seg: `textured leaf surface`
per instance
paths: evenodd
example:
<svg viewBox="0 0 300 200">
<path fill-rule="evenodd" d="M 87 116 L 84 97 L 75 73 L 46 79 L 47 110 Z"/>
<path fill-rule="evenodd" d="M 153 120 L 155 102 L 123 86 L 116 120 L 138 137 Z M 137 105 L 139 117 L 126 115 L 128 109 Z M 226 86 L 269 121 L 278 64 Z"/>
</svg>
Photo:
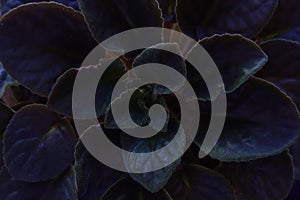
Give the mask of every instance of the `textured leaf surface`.
<svg viewBox="0 0 300 200">
<path fill-rule="evenodd" d="M 183 153 L 185 142 L 185 137 L 182 131 L 184 130 L 179 130 L 179 123 L 175 120 L 171 119 L 168 125 L 166 132 L 161 132 L 154 136 L 150 138 L 144 139 L 139 139 L 127 136 L 121 135 L 122 140 L 122 144 L 125 149 L 131 152 L 140 153 L 146 153 L 153 152 L 160 149 L 170 143 L 174 138 L 176 133 L 178 134 L 182 134 L 181 139 L 174 148 L 159 154 L 154 155 L 157 157 L 151 157 L 156 161 L 151 161 L 142 157 L 135 161 L 132 157 L 123 157 L 127 168 L 131 169 L 135 169 L 141 167 L 145 169 L 149 168 L 153 163 L 159 163 L 163 164 L 165 159 L 171 157 L 175 155 L 182 155 Z M 180 158 L 166 167 L 152 172 L 144 173 L 130 173 L 131 177 L 149 191 L 153 193 L 158 191 L 162 189 L 171 177 L 173 173 L 176 168 L 180 163 Z"/>
<path fill-rule="evenodd" d="M 299 138 L 299 115 L 295 106 L 291 100 L 275 86 L 267 82 L 257 78 L 251 78 L 236 91 L 233 93 L 227 96 L 228 107 L 227 108 L 227 114 L 224 129 L 216 145 L 210 153 L 210 156 L 216 159 L 227 161 L 249 160 L 272 155 L 279 153 L 293 144 Z M 198 133 L 196 141 L 198 144 L 202 144 L 202 139 L 205 132 L 203 126 Z M 203 122 L 209 119 L 202 117 Z"/>
<path fill-rule="evenodd" d="M 277 5 L 277 0 L 255 0 L 257 1 L 249 0 L 241 1 L 229 0 L 225 1 L 209 0 L 178 0 L 177 7 L 177 17 L 180 28 L 186 34 L 193 38 L 198 39 L 216 34 L 227 33 L 238 33 L 247 37 L 251 37 L 258 33 L 271 17 Z"/>
<path fill-rule="evenodd" d="M 192 200 L 204 199 L 209 200 L 221 199 L 224 200 L 234 200 L 234 194 L 229 182 L 220 174 L 216 172 L 206 168 L 196 165 L 187 165 L 181 170 L 177 172 L 171 179 L 166 187 L 166 189 L 172 198 L 172 199 L 177 200 L 187 199 Z"/>
<path fill-rule="evenodd" d="M 165 190 L 162 190 L 157 193 L 151 193 L 147 191 L 140 186 L 132 180 L 128 178 L 126 178 L 120 180 L 116 183 L 104 194 L 100 200 L 110 200 L 114 199 L 131 200 L 137 200 L 135 199 L 144 200 L 170 200 L 172 199 L 169 195 Z"/>
<path fill-rule="evenodd" d="M 3 150 L 4 156 L 4 161 L 10 173 L 15 179 L 24 181 L 33 182 L 43 181 L 51 179 L 57 176 L 67 168 L 73 160 L 74 147 L 76 143 L 76 136 L 70 124 L 55 113 L 50 111 L 44 105 L 31 105 L 23 108 L 16 113 L 10 122 L 4 134 L 4 138 L 3 142 L 4 146 Z"/>
<path fill-rule="evenodd" d="M 0 49 L 0 59 L 4 67 L 11 76 L 26 87 L 39 95 L 47 96 L 58 77 L 71 67 L 79 67 L 84 58 L 93 48 L 96 44 L 90 33 L 82 15 L 74 10 L 60 4 L 43 2 L 31 4 L 19 7 L 1 18 L 0 35 L 1 44 Z"/>
<path fill-rule="evenodd" d="M 67 116 L 72 117 L 72 95 L 75 79 L 79 70 L 83 70 L 88 73 L 92 73 L 97 70 L 101 68 L 101 62 L 100 65 L 77 69 L 71 69 L 66 72 L 61 76 L 59 77 L 52 90 L 49 96 L 48 103 L 47 102 L 48 107 L 55 111 L 59 113 Z M 117 60 L 113 62 L 103 74 L 98 85 L 96 96 L 96 108 L 98 116 L 104 115 L 108 107 L 111 100 L 112 93 L 114 86 L 119 79 L 125 72 L 125 65 L 121 60 L 117 59 Z M 85 91 L 89 86 L 88 82 L 82 85 L 81 91 L 83 96 L 85 95 Z"/>
<path fill-rule="evenodd" d="M 124 174 L 120 172 L 110 168 L 108 166 L 104 165 L 94 158 L 85 148 L 81 142 L 76 145 L 76 151 L 75 155 L 76 159 L 75 165 L 78 196 L 78 200 L 99 200 L 100 198 L 110 186 L 118 180 L 122 176 L 124 176 Z"/>
<path fill-rule="evenodd" d="M 161 12 L 158 6 L 158 3 L 154 0 L 138 0 L 140 1 L 132 0 L 100 0 L 96 1 L 92 0 L 78 0 L 81 9 L 85 16 L 94 35 L 98 42 L 102 42 L 103 41 L 111 36 L 130 29 L 144 27 L 161 27 L 162 23 Z"/>
<path fill-rule="evenodd" d="M 214 61 L 218 68 L 222 77 L 223 81 L 225 85 L 226 92 L 230 93 L 236 89 L 264 66 L 268 59 L 260 47 L 253 42 L 239 35 L 232 35 L 226 34 L 224 35 L 218 35 L 202 40 L 200 43 L 209 54 Z M 196 91 L 197 96 L 200 98 L 208 98 L 208 91 L 203 87 L 206 87 L 201 76 L 194 67 L 189 64 L 187 66 L 188 75 L 188 79 L 191 84 Z"/>
<path fill-rule="evenodd" d="M 291 159 L 287 152 L 274 156 L 249 162 L 241 163 L 224 163 L 220 166 L 218 170 L 226 176 L 230 180 L 234 187 L 237 198 L 237 200 L 265 200 L 284 199 L 288 193 L 292 184 L 293 180 L 293 168 Z"/>
<path fill-rule="evenodd" d="M 74 172 L 72 167 L 59 177 L 54 180 L 46 182 L 34 183 L 24 182 L 16 180 L 12 178 L 6 168 L 2 167 L 0 174 L 0 198 L 3 200 L 16 200 L 14 199 L 23 200 L 51 200 L 56 199 L 73 200 L 77 200 L 75 189 L 75 185 Z"/>
</svg>

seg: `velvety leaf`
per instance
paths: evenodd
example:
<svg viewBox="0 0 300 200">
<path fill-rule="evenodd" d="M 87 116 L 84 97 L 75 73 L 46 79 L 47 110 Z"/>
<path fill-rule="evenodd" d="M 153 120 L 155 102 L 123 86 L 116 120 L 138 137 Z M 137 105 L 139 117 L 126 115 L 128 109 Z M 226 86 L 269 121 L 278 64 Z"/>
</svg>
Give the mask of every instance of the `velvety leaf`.
<svg viewBox="0 0 300 200">
<path fill-rule="evenodd" d="M 0 3 L 1 10 L 0 12 L 0 16 L 3 15 L 8 12 L 12 9 L 23 4 L 36 2 L 40 2 L 51 1 L 49 0 L 1 0 Z M 55 0 L 55 2 L 64 4 L 64 5 L 72 7 L 75 9 L 79 10 L 78 4 L 76 0 Z"/>
<path fill-rule="evenodd" d="M 89 25 L 96 39 L 99 43 L 112 36 L 121 32 L 135 28 L 146 27 L 161 27 L 162 23 L 161 12 L 158 6 L 158 3 L 154 0 L 138 0 L 140 1 L 132 0 L 100 0 L 96 1 L 92 0 L 78 0 L 81 9 L 84 14 Z"/>
<path fill-rule="evenodd" d="M 262 78 L 273 83 L 283 91 L 289 95 L 300 109 L 300 91 L 297 89 L 300 85 L 300 62 L 299 58 L 300 50 L 300 44 L 284 40 L 271 40 L 266 42 L 261 45 L 262 49 L 265 51 L 269 58 L 269 60 L 266 65 L 257 75 Z"/>
<path fill-rule="evenodd" d="M 299 19 L 300 17 L 300 2 L 297 0 L 278 0 L 278 6 L 273 16 L 270 21 L 267 25 L 263 30 L 260 36 L 267 39 L 275 38 L 279 38 L 292 39 L 298 41 L 300 41 L 300 37 L 299 33 L 300 23 Z"/>
<path fill-rule="evenodd" d="M 176 0 L 157 0 L 159 4 L 159 6 L 162 10 L 164 21 L 165 22 L 177 23 L 175 22 L 177 21 L 176 18 L 175 8 L 176 6 Z"/>
<path fill-rule="evenodd" d="M 184 199 L 193 200 L 203 199 L 210 200 L 220 199 L 225 200 L 229 199 L 232 200 L 234 199 L 234 194 L 230 184 L 222 175 L 212 170 L 196 165 L 188 165 L 183 167 L 183 169 L 175 173 L 174 175 L 170 180 L 166 188 L 173 200 L 180 200 Z"/>
<path fill-rule="evenodd" d="M 58 77 L 72 67 L 79 67 L 86 55 L 97 45 L 92 37 L 82 15 L 71 8 L 66 7 L 61 4 L 43 2 L 24 5 L 13 10 L 8 14 L 1 18 L 0 35 L 1 44 L 0 49 L 0 59 L 3 64 L 3 66 L 10 75 L 19 82 L 32 91 L 43 96 L 47 96 Z"/>
<path fill-rule="evenodd" d="M 232 35 L 226 34 L 224 35 L 216 35 L 210 38 L 204 39 L 200 43 L 210 55 L 214 61 L 218 68 L 222 77 L 225 87 L 227 93 L 233 92 L 235 90 L 243 83 L 247 80 L 264 66 L 268 59 L 260 47 L 253 42 L 239 35 Z M 206 99 L 209 97 L 208 91 L 203 89 L 206 87 L 201 76 L 194 67 L 189 64 L 187 66 L 188 75 L 188 79 L 191 84 L 195 90 L 197 95 L 201 99 L 203 98 Z"/>
<path fill-rule="evenodd" d="M 123 178 L 125 179 L 121 179 L 113 185 L 109 189 L 101 198 L 100 200 L 114 200 L 114 199 L 131 200 L 173 200 L 165 190 L 162 190 L 157 193 L 151 193 L 147 191 L 140 186 L 129 178 Z"/>
<path fill-rule="evenodd" d="M 11 175 L 17 180 L 32 182 L 44 181 L 56 177 L 66 169 L 73 160 L 73 154 L 76 141 L 76 135 L 71 126 L 68 122 L 55 113 L 48 110 L 45 106 L 36 104 L 34 105 L 25 106 L 14 115 L 9 124 L 4 134 L 3 144 L 4 144 L 3 152 L 4 156 L 4 161 Z"/>
<path fill-rule="evenodd" d="M 1 63 L 0 64 L 0 94 L 3 95 L 3 93 L 4 89 L 7 84 L 15 82 L 11 77 L 4 69 Z"/>
<path fill-rule="evenodd" d="M 47 188 L 44 193 L 40 199 L 41 200 L 52 200 L 56 199 L 71 200 L 77 200 L 76 186 L 75 177 L 75 171 L 73 167 L 73 166 L 69 168 L 71 169 L 66 170 L 66 172 L 59 177 L 53 180 L 49 183 L 48 182 Z M 37 183 L 35 184 L 40 184 L 38 183 Z"/>
<path fill-rule="evenodd" d="M 289 98 L 276 87 L 270 83 L 257 78 L 251 78 L 237 90 L 233 93 L 227 96 L 227 115 L 223 131 L 217 143 L 209 155 L 214 158 L 225 161 L 234 161 L 249 160 L 273 155 L 281 152 L 293 144 L 298 139 L 300 127 L 299 120 L 299 115 L 295 105 L 290 98 Z M 201 125 L 196 140 L 197 144 L 202 144 L 204 134 L 206 135 L 204 122 L 209 120 L 210 116 L 207 117 L 201 116 Z"/>
<path fill-rule="evenodd" d="M 19 110 L 20 108 L 25 106 L 29 104 L 37 103 L 41 103 L 42 104 L 46 103 L 47 99 L 34 94 L 29 90 L 23 86 L 17 83 L 9 83 L 11 84 L 7 84 L 4 90 L 2 97 L 3 100 L 7 105 L 15 110 Z"/>
<path fill-rule="evenodd" d="M 234 188 L 236 194 L 237 200 L 265 200 L 284 199 L 288 193 L 292 184 L 293 180 L 293 168 L 291 159 L 287 152 L 274 156 L 249 162 L 235 163 L 222 163 L 218 170 L 226 176 L 231 182 Z"/>
<path fill-rule="evenodd" d="M 214 34 L 229 33 L 238 33 L 247 37 L 251 37 L 257 34 L 270 19 L 277 5 L 277 0 L 255 0 L 257 1 L 249 0 L 240 1 L 230 0 L 225 1 L 209 0 L 178 0 L 177 5 L 177 20 L 182 31 L 186 34 L 195 39 L 200 39 Z"/>
<path fill-rule="evenodd" d="M 162 64 L 168 66 L 182 74 L 182 75 L 186 77 L 187 73 L 186 66 L 183 58 L 171 52 L 177 52 L 180 56 L 181 54 L 178 44 L 174 43 L 162 43 L 148 48 L 144 50 L 141 54 L 136 57 L 133 63 L 133 67 L 137 67 L 144 64 L 155 63 Z M 154 93 L 159 94 L 168 94 L 172 92 L 168 89 L 164 87 L 158 86 L 156 85 L 154 89 Z M 173 78 L 172 83 L 176 83 L 176 85 L 172 85 L 168 87 L 175 89 L 174 90 L 178 89 L 182 86 L 184 85 L 184 81 L 181 82 Z M 146 74 L 153 78 L 157 76 L 157 72 L 153 70 L 147 70 Z M 163 48 L 165 50 L 157 49 L 159 48 Z"/>
<path fill-rule="evenodd" d="M 146 153 L 153 152 L 160 149 L 170 143 L 174 138 L 175 134 L 182 134 L 180 142 L 177 144 L 176 148 L 165 152 L 158 155 L 153 159 L 156 159 L 156 162 L 163 163 L 166 157 L 170 157 L 174 155 L 182 155 L 185 145 L 185 136 L 182 131 L 184 130 L 179 130 L 179 123 L 175 120 L 171 119 L 169 123 L 168 122 L 167 132 L 161 132 L 151 138 L 141 139 L 134 138 L 127 135 L 121 135 L 123 148 L 124 148 L 128 151 L 138 153 Z M 130 173 L 130 176 L 147 190 L 153 193 L 158 191 L 162 189 L 171 177 L 173 173 L 176 168 L 180 163 L 180 159 L 165 167 L 159 170 L 154 171 L 146 173 Z M 124 157 L 126 167 L 130 169 L 135 169 L 141 167 L 145 170 L 155 162 L 141 157 L 137 162 L 133 157 Z M 176 133 L 179 131 L 181 133 Z"/>
<path fill-rule="evenodd" d="M 10 120 L 14 114 L 14 112 L 4 104 L 2 103 L 0 103 L 0 169 L 3 165 L 3 156 L 2 152 L 3 148 L 3 144 L 2 140 L 3 138 L 3 134 Z"/>
<path fill-rule="evenodd" d="M 77 200 L 75 189 L 75 184 L 74 173 L 73 168 L 68 169 L 64 174 L 54 180 L 46 182 L 32 183 L 19 181 L 12 178 L 6 168 L 2 167 L 0 174 L 0 198 L 3 200 L 45 200 L 61 199 L 68 200 Z"/>
<path fill-rule="evenodd" d="M 99 200 L 106 190 L 121 177 L 125 175 L 124 174 L 109 167 L 101 163 L 92 156 L 85 148 L 81 142 L 79 142 L 76 147 L 76 151 L 75 156 L 76 157 L 75 166 L 78 195 L 78 200 Z"/>
<path fill-rule="evenodd" d="M 98 70 L 102 67 L 100 62 L 99 66 L 92 66 L 84 68 L 76 69 L 72 68 L 59 77 L 52 90 L 49 96 L 47 105 L 51 109 L 59 113 L 67 116 L 72 117 L 72 96 L 73 88 L 76 76 L 77 76 L 78 70 L 85 70 L 90 72 L 92 70 Z M 96 108 L 98 116 L 104 115 L 110 103 L 113 89 L 115 84 L 122 76 L 125 72 L 125 66 L 123 62 L 119 59 L 115 60 L 103 74 L 98 86 L 96 94 Z M 82 95 L 84 95 L 85 88 L 82 88 Z M 87 83 L 84 87 L 90 87 Z"/>
</svg>

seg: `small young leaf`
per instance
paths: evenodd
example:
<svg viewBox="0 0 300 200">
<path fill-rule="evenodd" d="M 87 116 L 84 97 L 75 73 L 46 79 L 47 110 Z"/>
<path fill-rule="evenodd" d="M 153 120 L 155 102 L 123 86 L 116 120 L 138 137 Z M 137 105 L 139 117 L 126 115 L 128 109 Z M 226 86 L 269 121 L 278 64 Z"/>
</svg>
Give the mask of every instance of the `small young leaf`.
<svg viewBox="0 0 300 200">
<path fill-rule="evenodd" d="M 289 191 L 293 181 L 293 168 L 291 158 L 285 151 L 284 153 L 274 156 L 262 159 L 260 159 L 248 162 L 238 163 L 223 163 L 217 170 L 226 176 L 231 182 L 234 188 L 236 194 L 237 200 L 265 200 L 284 199 L 287 195 Z"/>
<path fill-rule="evenodd" d="M 4 134 L 3 142 L 4 146 L 3 151 L 4 157 L 4 161 L 11 175 L 17 180 L 33 182 L 45 181 L 56 177 L 64 171 L 70 164 L 73 160 L 73 154 L 75 145 L 77 140 L 76 135 L 71 126 L 68 122 L 55 113 L 48 110 L 45 106 L 36 104 L 34 105 L 25 106 L 14 115 L 9 124 Z"/>
<path fill-rule="evenodd" d="M 133 67 L 137 67 L 144 64 L 155 63 L 162 64 L 174 69 L 181 74 L 186 77 L 187 75 L 187 71 L 185 63 L 183 58 L 180 56 L 181 54 L 178 44 L 174 43 L 162 43 L 148 48 L 144 50 L 141 54 L 136 57 L 133 63 Z M 169 94 L 171 91 L 158 85 L 156 85 L 154 89 L 154 93 L 159 94 Z M 182 82 L 178 81 L 173 78 L 171 83 L 177 83 L 169 86 L 172 89 L 177 90 L 182 86 L 184 85 L 184 81 Z M 147 76 L 155 78 L 157 76 L 155 71 L 153 70 L 149 70 L 146 72 Z"/>
<path fill-rule="evenodd" d="M 12 77 L 35 93 L 44 96 L 48 95 L 57 78 L 67 70 L 73 67 L 79 67 L 86 56 L 97 44 L 92 37 L 83 16 L 78 12 L 71 8 L 63 6 L 62 4 L 42 2 L 43 3 L 34 3 L 21 6 L 13 10 L 1 18 L 0 35 L 1 44 L 0 49 L 0 59 L 5 69 Z"/>
<path fill-rule="evenodd" d="M 276 87 L 270 83 L 257 78 L 251 78 L 235 92 L 227 96 L 227 100 L 228 104 L 225 124 L 221 135 L 217 143 L 209 155 L 216 159 L 224 161 L 241 161 L 270 156 L 281 152 L 293 144 L 298 139 L 300 129 L 299 118 L 299 114 L 296 107 L 290 98 L 283 93 Z M 203 136 L 206 133 L 204 128 L 200 124 L 200 128 L 196 140 L 195 140 L 198 145 L 202 144 Z M 201 120 L 205 120 L 204 116 Z"/>
<path fill-rule="evenodd" d="M 132 0 L 78 0 L 81 9 L 85 16 L 88 23 L 96 39 L 99 43 L 112 36 L 119 33 L 130 29 L 144 27 L 161 27 L 162 23 L 161 12 L 158 6 L 158 3 L 154 0 L 138 0 L 140 1 Z"/>
<path fill-rule="evenodd" d="M 124 174 L 109 167 L 104 165 L 93 157 L 86 149 L 80 141 L 76 146 L 75 159 L 75 166 L 78 195 L 78 200 L 98 200 L 112 184 L 116 182 L 120 177 L 124 176 Z"/>
<path fill-rule="evenodd" d="M 178 0 L 177 5 L 177 20 L 182 31 L 186 34 L 195 39 L 201 39 L 204 37 L 210 36 L 214 34 L 231 33 L 238 33 L 247 37 L 251 37 L 258 33 L 270 19 L 277 6 L 277 0 L 255 0 L 257 1 L 249 0 L 240 1 L 230 0 L 225 1 L 209 0 Z"/>
<path fill-rule="evenodd" d="M 140 186 L 129 178 L 123 178 L 125 179 L 121 179 L 113 185 L 109 189 L 101 198 L 100 200 L 112 200 L 116 199 L 129 200 L 133 200 L 137 199 L 142 200 L 173 200 L 165 190 L 162 190 L 156 193 L 151 193 L 147 191 Z"/>
<path fill-rule="evenodd" d="M 212 200 L 218 199 L 227 200 L 234 200 L 234 194 L 229 182 L 220 174 L 212 170 L 196 165 L 188 165 L 183 167 L 183 169 L 175 173 L 173 177 L 170 180 L 166 188 L 167 191 L 174 200 L 180 200 L 184 199 L 193 200 L 203 199 Z"/>
</svg>

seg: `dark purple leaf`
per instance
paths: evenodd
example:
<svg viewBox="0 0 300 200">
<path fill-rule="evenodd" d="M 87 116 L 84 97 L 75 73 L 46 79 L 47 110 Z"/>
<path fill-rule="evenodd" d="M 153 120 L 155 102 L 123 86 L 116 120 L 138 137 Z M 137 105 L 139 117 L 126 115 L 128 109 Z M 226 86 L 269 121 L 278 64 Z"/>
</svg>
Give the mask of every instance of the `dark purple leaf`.
<svg viewBox="0 0 300 200">
<path fill-rule="evenodd" d="M 144 27 L 161 27 L 162 23 L 161 12 L 158 6 L 158 3 L 154 0 L 138 0 L 140 1 L 132 0 L 78 0 L 81 9 L 84 14 L 89 25 L 98 43 L 103 41 L 111 36 L 130 29 Z"/>
<path fill-rule="evenodd" d="M 3 64 L 3 66 L 12 77 L 32 91 L 43 96 L 47 96 L 58 77 L 72 67 L 79 67 L 87 54 L 95 47 L 96 43 L 92 37 L 83 16 L 78 12 L 61 4 L 44 2 L 30 4 L 19 7 L 1 18 L 0 35 L 1 44 L 0 49 L 0 59 Z"/>
<path fill-rule="evenodd" d="M 68 122 L 55 113 L 48 110 L 45 106 L 36 104 L 24 107 L 15 114 L 11 120 L 4 134 L 3 142 L 4 148 L 3 147 L 4 161 L 11 175 L 17 180 L 33 182 L 45 181 L 56 177 L 60 174 L 70 165 L 73 160 L 73 154 L 75 145 L 77 140 L 76 135 L 71 126 Z"/>
<path fill-rule="evenodd" d="M 216 64 L 219 70 L 225 85 L 226 92 L 228 93 L 232 92 L 238 88 L 242 84 L 263 67 L 267 61 L 267 57 L 257 44 L 239 35 L 232 35 L 226 34 L 224 35 L 216 35 L 210 38 L 204 39 L 200 43 L 210 55 Z M 195 68 L 189 64 L 187 64 L 188 79 L 191 84 L 196 92 L 197 96 L 201 99 L 208 99 L 209 95 L 207 90 L 205 90 L 206 86 L 201 76 Z"/>
<path fill-rule="evenodd" d="M 78 195 L 78 200 L 99 200 L 100 198 L 111 185 L 117 181 L 120 177 L 124 176 L 124 174 L 109 167 L 103 164 L 99 161 L 94 158 L 86 149 L 80 141 L 76 147 L 75 159 L 76 158 L 75 164 L 76 176 Z"/>
<path fill-rule="evenodd" d="M 100 200 L 116 200 L 114 199 L 126 200 L 173 200 L 165 190 L 162 190 L 156 193 L 151 193 L 147 191 L 140 186 L 132 180 L 129 178 L 123 178 L 125 179 L 121 179 L 117 182 L 102 196 Z"/>
<path fill-rule="evenodd" d="M 204 199 L 209 200 L 214 200 L 218 199 L 227 200 L 234 200 L 234 194 L 229 182 L 220 174 L 215 171 L 196 165 L 187 165 L 182 169 L 174 174 L 174 175 L 170 180 L 166 187 L 167 192 L 169 193 L 173 200 L 181 200 L 185 199 L 192 200 Z"/>
<path fill-rule="evenodd" d="M 218 169 L 221 173 L 225 175 L 231 182 L 234 188 L 236 194 L 237 200 L 267 200 L 284 199 L 287 195 L 289 191 L 293 181 L 293 168 L 291 158 L 286 152 L 282 153 L 282 154 L 262 159 L 260 159 L 248 162 L 236 163 L 223 163 Z"/>
<path fill-rule="evenodd" d="M 210 156 L 216 159 L 224 161 L 237 161 L 250 160 L 258 158 L 270 156 L 281 152 L 292 145 L 298 139 L 300 130 L 299 115 L 297 109 L 292 100 L 288 97 L 272 84 L 257 78 L 251 78 L 237 90 L 233 93 L 227 96 L 227 111 L 225 124 L 221 135 L 216 145 L 210 153 Z M 201 124 L 196 141 L 197 144 L 202 144 L 204 133 L 205 135 L 205 125 Z M 209 120 L 209 117 L 203 117 L 201 123 Z"/>
<path fill-rule="evenodd" d="M 98 66 L 93 66 L 76 69 L 73 68 L 67 71 L 61 76 L 58 79 L 49 95 L 47 104 L 49 108 L 59 113 L 67 116 L 72 118 L 72 95 L 75 79 L 79 70 L 83 70 L 89 73 L 92 73 L 97 70 L 101 70 L 101 62 L 105 62 L 103 59 Z M 97 116 L 101 116 L 104 115 L 111 101 L 112 93 L 114 86 L 122 75 L 126 72 L 125 65 L 119 58 L 113 62 L 103 74 L 98 85 L 95 101 L 96 104 Z M 84 97 L 85 93 L 85 88 L 81 88 L 82 94 Z M 83 87 L 89 87 L 88 83 L 84 84 L 83 83 Z"/>
<path fill-rule="evenodd" d="M 300 19 L 300 1 L 296 0 L 278 0 L 278 6 L 273 16 L 270 21 L 267 25 L 263 30 L 260 36 L 267 39 L 275 38 L 279 38 L 290 39 L 297 41 L 300 41 L 300 33 L 299 35 L 300 22 L 299 17 Z"/>
<path fill-rule="evenodd" d="M 242 1 L 230 0 L 225 1 L 213 0 L 178 0 L 177 7 L 177 20 L 182 31 L 186 34 L 195 39 L 201 39 L 204 37 L 210 36 L 214 34 L 231 33 L 238 33 L 247 37 L 251 37 L 257 34 L 270 19 L 277 5 L 277 0 L 246 0 Z"/>
</svg>

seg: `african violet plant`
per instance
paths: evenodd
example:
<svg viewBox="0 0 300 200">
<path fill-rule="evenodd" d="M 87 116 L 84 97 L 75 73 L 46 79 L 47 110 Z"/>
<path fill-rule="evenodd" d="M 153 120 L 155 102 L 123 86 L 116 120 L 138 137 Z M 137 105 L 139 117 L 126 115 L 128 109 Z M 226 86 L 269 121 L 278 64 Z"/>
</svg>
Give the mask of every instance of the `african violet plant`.
<svg viewBox="0 0 300 200">
<path fill-rule="evenodd" d="M 242 1 L 194 0 L 85 0 L 67 0 L 51 2 L 16 0 L 1 0 L 0 41 L 1 78 L 0 131 L 2 141 L 1 145 L 0 200 L 38 200 L 161 199 L 245 199 L 250 200 L 299 199 L 300 171 L 300 145 L 298 141 L 300 127 L 297 106 L 300 106 L 300 94 L 298 90 L 300 78 L 300 72 L 297 68 L 300 64 L 300 34 L 300 2 L 296 0 L 246 0 Z M 210 111 L 210 101 L 205 94 L 206 89 L 199 74 L 188 62 L 167 52 L 152 47 L 120 57 L 113 62 L 98 86 L 96 96 L 96 109 L 100 123 L 106 134 L 116 145 L 134 152 L 147 152 L 156 150 L 170 141 L 177 130 L 180 119 L 179 105 L 174 96 L 167 89 L 157 85 L 148 85 L 137 90 L 131 100 L 130 108 L 133 120 L 142 126 L 149 122 L 148 111 L 150 106 L 157 102 L 165 106 L 168 112 L 168 121 L 161 133 L 147 140 L 129 138 L 119 130 L 111 114 L 110 103 L 118 104 L 117 100 L 111 101 L 111 94 L 115 84 L 122 75 L 132 68 L 145 63 L 154 62 L 165 64 L 175 69 L 187 77 L 199 99 L 199 104 L 202 109 L 200 128 L 194 143 L 180 160 L 160 170 L 143 174 L 128 174 L 114 170 L 104 165 L 91 156 L 77 137 L 72 118 L 72 89 L 78 70 L 96 70 L 113 55 L 106 48 L 107 58 L 101 60 L 97 66 L 80 67 L 85 56 L 99 43 L 113 35 L 123 31 L 140 27 L 166 27 L 180 31 L 193 38 L 203 46 L 215 61 L 224 80 L 228 101 L 228 108 L 225 125 L 221 136 L 210 154 L 201 160 L 197 156 L 209 121 Z M 170 48 L 177 48 L 174 43 L 158 44 Z"/>
</svg>

